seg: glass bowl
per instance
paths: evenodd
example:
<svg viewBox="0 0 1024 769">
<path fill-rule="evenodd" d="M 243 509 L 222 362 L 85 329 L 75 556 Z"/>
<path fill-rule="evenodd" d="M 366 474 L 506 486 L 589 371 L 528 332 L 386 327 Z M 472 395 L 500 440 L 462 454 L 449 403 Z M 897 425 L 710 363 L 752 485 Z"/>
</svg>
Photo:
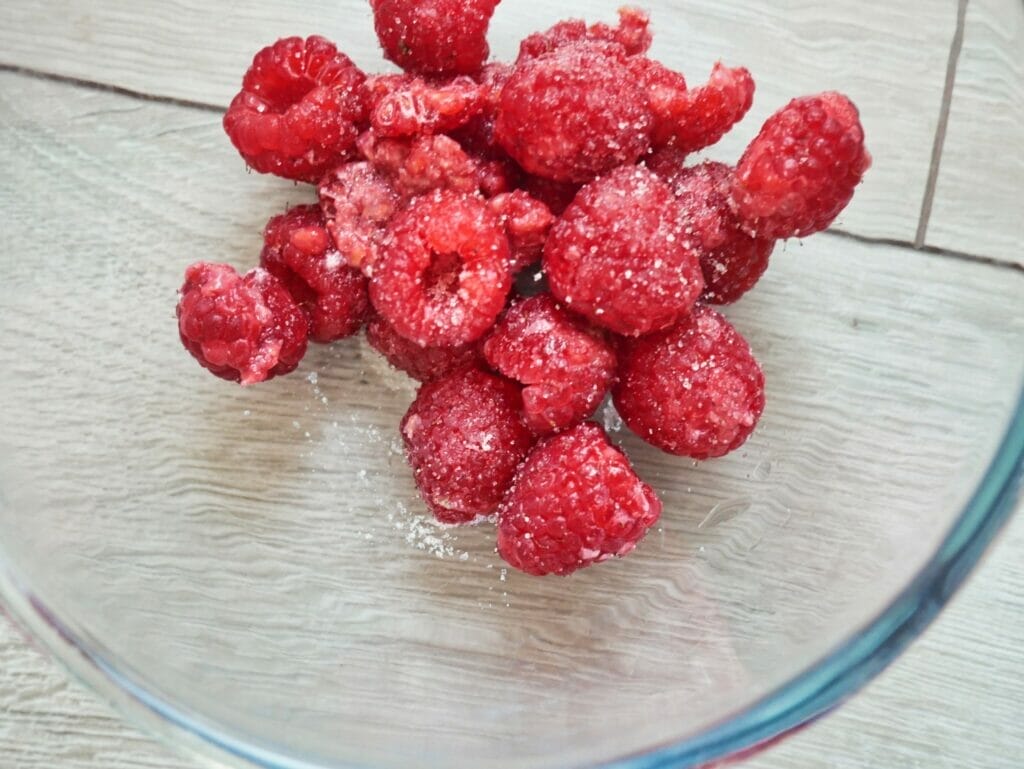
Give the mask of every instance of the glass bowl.
<svg viewBox="0 0 1024 769">
<path fill-rule="evenodd" d="M 1011 507 L 1024 448 L 1024 274 L 1000 245 L 1019 241 L 1020 220 L 998 218 L 992 190 L 1021 188 L 1022 158 L 989 152 L 985 136 L 1020 137 L 1019 102 L 999 95 L 1018 51 L 1023 10 L 1014 0 L 953 3 L 648 2 L 657 36 L 653 54 L 700 82 L 717 58 L 750 67 L 759 85 L 752 114 L 707 155 L 733 162 L 767 115 L 796 95 L 836 88 L 859 103 L 875 163 L 855 201 L 831 232 L 780 247 L 760 287 L 726 311 L 761 358 L 768 380 L 768 409 L 749 444 L 729 458 L 699 464 L 658 454 L 627 433 L 609 407 L 597 415 L 666 502 L 663 519 L 632 556 L 562 579 L 529 577 L 506 568 L 496 555 L 491 524 L 458 530 L 434 527 L 414 493 L 395 429 L 415 390 L 357 340 L 313 350 L 293 376 L 245 390 L 207 377 L 179 347 L 173 309 L 184 266 L 199 259 L 254 265 L 264 221 L 287 205 L 312 200 L 312 190 L 247 172 L 220 129 L 220 114 L 254 51 L 280 35 L 322 32 L 369 70 L 381 69 L 367 6 L 351 2 L 189 3 L 172 9 L 104 2 L 83 12 L 45 13 L 47 44 L 32 10 L 4 11 L 17 67 L 0 73 L 0 199 L 3 203 L 0 376 L 0 587 L 10 613 L 73 671 L 175 745 L 219 764 L 274 767 L 549 769 L 603 765 L 642 769 L 703 764 L 768 740 L 829 709 L 879 671 L 929 622 L 983 552 Z M 523 35 L 571 14 L 611 20 L 614 2 L 539 3 L 504 0 L 491 27 L 494 52 L 509 58 Z M 991 100 L 987 112 L 969 111 L 972 98 Z"/>
</svg>

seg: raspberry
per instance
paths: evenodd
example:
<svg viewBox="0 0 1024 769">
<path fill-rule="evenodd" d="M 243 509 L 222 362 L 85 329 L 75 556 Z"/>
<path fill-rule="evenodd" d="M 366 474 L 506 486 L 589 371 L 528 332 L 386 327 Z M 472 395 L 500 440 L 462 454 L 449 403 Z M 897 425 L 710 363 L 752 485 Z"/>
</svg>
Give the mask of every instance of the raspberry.
<svg viewBox="0 0 1024 769">
<path fill-rule="evenodd" d="M 700 459 L 723 456 L 743 444 L 755 428 L 765 406 L 764 377 L 745 340 L 719 313 L 699 304 L 693 314 L 671 329 L 651 336 L 623 341 L 619 349 L 619 381 L 613 392 L 615 405 L 624 422 L 641 438 L 669 453 Z"/>
<path fill-rule="evenodd" d="M 697 250 L 688 244 L 681 229 L 682 211 L 670 188 L 646 167 L 623 167 L 583 188 L 550 232 L 542 258 L 552 293 L 560 300 L 595 323 L 624 335 L 640 335 L 668 327 L 690 311 L 704 287 Z"/>
<path fill-rule="evenodd" d="M 755 87 L 751 74 L 744 68 L 728 68 L 719 63 L 715 63 L 707 85 L 687 90 L 683 77 L 651 61 L 641 77 L 647 89 L 655 119 L 653 142 L 656 147 L 671 143 L 683 151 L 694 152 L 716 143 L 738 122 L 746 115 L 752 104 Z"/>
<path fill-rule="evenodd" d="M 584 423 L 567 432 L 549 438 L 537 445 L 516 472 L 512 487 L 502 502 L 498 514 L 498 552 L 511 566 L 533 575 L 567 575 L 581 568 L 629 553 L 658 520 L 662 506 L 654 491 L 638 477 L 624 454 L 612 446 L 602 428 L 592 423 Z"/>
<path fill-rule="evenodd" d="M 463 523 L 494 512 L 510 485 L 515 469 L 528 452 L 533 438 L 519 416 L 520 397 L 515 385 L 490 374 L 470 369 L 421 386 L 416 398 L 401 423 L 401 431 L 418 490 L 439 521 L 446 523 Z"/>
<path fill-rule="evenodd" d="M 380 258 L 375 265 L 370 291 L 374 307 L 403 336 L 423 346 L 453 346 L 478 340 L 491 326 L 503 308 L 511 286 L 511 278 L 508 267 L 510 253 L 508 241 L 498 221 L 479 198 L 441 190 L 416 200 L 392 220 Z"/>
<path fill-rule="evenodd" d="M 645 94 L 634 82 L 620 53 L 616 54 L 614 45 L 579 44 L 564 47 L 538 58 L 524 60 L 516 66 L 502 92 L 494 135 L 505 151 L 529 173 L 557 181 L 584 182 L 624 164 L 632 164 L 649 149 L 652 118 Z"/>
<path fill-rule="evenodd" d="M 540 294 L 514 303 L 497 324 L 483 346 L 484 355 L 491 366 L 502 374 L 526 386 L 522 392 L 525 422 L 534 432 L 540 434 L 566 429 L 593 415 L 612 383 L 616 365 L 615 355 L 600 334 L 563 308 L 548 294 Z"/>
<path fill-rule="evenodd" d="M 261 255 L 261 265 L 283 282 L 294 298 L 308 313 L 310 338 L 315 342 L 328 343 L 356 334 L 368 316 L 370 308 L 366 280 L 359 271 L 347 266 L 341 254 L 335 249 L 318 206 L 296 206 L 286 213 L 272 218 L 265 229 L 265 243 Z"/>
<path fill-rule="evenodd" d="M 249 166 L 261 173 L 271 173 L 290 179 L 315 183 L 328 168 L 352 156 L 360 125 L 366 120 L 367 100 L 364 75 L 350 59 L 323 37 L 312 36 L 304 40 L 298 37 L 284 38 L 257 53 L 243 80 L 242 90 L 232 101 L 223 119 L 224 130 Z"/>
<path fill-rule="evenodd" d="M 767 268 L 776 241 L 755 238 L 745 232 L 729 206 L 729 192 L 733 177 L 733 169 L 721 163 L 709 162 L 685 168 L 658 157 L 658 152 L 651 160 L 654 166 L 661 169 L 661 176 L 672 188 L 683 209 L 684 231 L 688 237 L 698 241 L 701 265 L 705 282 L 704 301 L 715 304 L 728 304 L 737 300 L 755 285 Z"/>
<path fill-rule="evenodd" d="M 400 197 L 390 184 L 367 163 L 351 163 L 337 167 L 322 180 L 318 190 L 321 209 L 329 232 L 337 249 L 350 266 L 359 269 L 368 276 L 372 274 L 373 264 L 378 256 L 385 227 L 400 205 Z"/>
<path fill-rule="evenodd" d="M 479 70 L 488 57 L 489 49 L 486 38 L 491 17 L 500 0 L 371 0 L 377 34 L 386 58 L 405 70 L 421 74 L 442 75 L 473 74 Z"/>
<path fill-rule="evenodd" d="M 407 198 L 424 194 L 433 190 L 445 189 L 470 193 L 482 191 L 486 194 L 496 194 L 507 189 L 508 183 L 500 164 L 476 160 L 468 155 L 454 139 L 443 135 L 423 136 L 410 139 L 391 139 L 379 137 L 371 131 L 360 137 L 358 144 L 365 157 L 379 173 L 386 177 L 400 195 Z"/>
<path fill-rule="evenodd" d="M 503 227 L 508 238 L 511 250 L 510 272 L 514 275 L 526 267 L 538 261 L 541 257 L 548 233 L 555 219 L 548 207 L 522 190 L 517 190 L 510 193 L 502 193 L 488 201 L 488 206 Z"/>
<path fill-rule="evenodd" d="M 282 283 L 264 269 L 255 269 L 242 277 L 230 265 L 197 263 L 187 268 L 177 307 L 177 313 L 180 337 L 186 349 L 202 365 L 218 377 L 248 385 L 289 373 L 297 367 L 306 351 L 308 330 L 306 315 L 296 304 Z"/>
<path fill-rule="evenodd" d="M 482 112 L 484 105 L 484 88 L 470 78 L 462 76 L 440 84 L 430 84 L 419 78 L 412 79 L 397 86 L 376 101 L 371 114 L 371 125 L 377 135 L 387 137 L 404 137 L 430 133 L 444 133 L 453 131 L 465 125 Z"/>
<path fill-rule="evenodd" d="M 584 21 L 575 19 L 560 22 L 544 32 L 536 33 L 523 40 L 520 46 L 519 61 L 538 57 L 572 44 L 583 42 L 603 42 L 616 44 L 622 47 L 625 54 L 631 56 L 645 53 L 651 47 L 652 35 L 649 29 L 650 20 L 648 14 L 637 8 L 625 7 L 618 10 L 619 22 L 616 28 L 603 23 L 598 23 L 588 27 Z"/>
<path fill-rule="evenodd" d="M 864 135 L 857 109 L 849 99 L 838 93 L 827 93 L 795 99 L 768 119 L 739 162 L 732 192 L 732 206 L 747 229 L 762 238 L 804 237 L 827 228 L 851 200 L 856 187 L 871 164 L 871 157 L 864 146 Z"/>
<path fill-rule="evenodd" d="M 536 176 L 526 175 L 522 181 L 522 188 L 534 198 L 544 203 L 555 216 L 560 216 L 570 205 L 581 188 L 581 184 L 568 182 L 558 182 Z"/>
<path fill-rule="evenodd" d="M 423 347 L 403 337 L 385 320 L 379 316 L 375 316 L 367 325 L 366 334 L 369 344 L 393 366 L 419 381 L 428 382 L 441 378 L 461 369 L 477 365 L 482 361 L 476 344 L 471 344 L 454 347 Z"/>
</svg>

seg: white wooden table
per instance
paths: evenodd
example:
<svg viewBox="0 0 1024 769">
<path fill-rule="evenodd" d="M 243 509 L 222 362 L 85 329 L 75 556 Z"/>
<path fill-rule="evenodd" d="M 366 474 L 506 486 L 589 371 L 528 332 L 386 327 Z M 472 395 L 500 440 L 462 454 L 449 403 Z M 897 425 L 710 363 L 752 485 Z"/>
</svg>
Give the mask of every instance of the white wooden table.
<svg viewBox="0 0 1024 769">
<path fill-rule="evenodd" d="M 776 34 L 802 35 L 825 18 L 850 31 L 815 53 L 824 60 L 793 62 L 789 88 L 796 93 L 814 88 L 821 68 L 839 72 L 872 66 L 855 98 L 862 108 L 876 168 L 885 181 L 859 197 L 843 219 L 842 229 L 862 242 L 924 249 L 960 258 L 1024 265 L 1024 221 L 1018 201 L 1024 186 L 1024 13 L 1020 0 L 920 0 L 873 7 L 867 19 L 861 2 L 838 0 L 819 12 L 802 3 L 694 0 L 686 4 L 688 13 L 718 15 L 729 25 L 771 25 Z M 777 747 L 742 764 L 749 769 L 1012 769 L 1024 758 L 1024 520 L 1018 516 L 976 576 L 937 623 L 890 670 L 844 708 Z M 235 4 L 184 0 L 171 4 L 109 0 L 6 0 L 0 4 L 0 90 L 0 98 L 26 99 L 39 79 L 65 81 L 71 95 L 89 94 L 89 110 L 97 109 L 96 100 L 155 99 L 187 109 L 218 107 L 227 103 L 254 45 L 279 34 L 326 31 L 346 23 L 353 4 L 326 0 L 288 0 Z M 117 715 L 24 641 L 6 620 L 0 620 L 0 769 L 100 769 L 185 768 L 192 765 L 120 721 Z M 724 58 L 757 67 L 758 60 L 779 55 L 775 48 L 731 50 L 724 32 L 722 40 L 686 40 L 694 59 Z M 780 98 L 769 83 L 750 120 L 759 121 Z M 872 131 L 873 118 L 900 109 L 907 119 L 886 121 L 886 131 Z M 905 54 L 893 55 L 892 37 L 906 37 Z M 880 35 L 891 37 L 884 56 L 874 56 Z"/>
</svg>

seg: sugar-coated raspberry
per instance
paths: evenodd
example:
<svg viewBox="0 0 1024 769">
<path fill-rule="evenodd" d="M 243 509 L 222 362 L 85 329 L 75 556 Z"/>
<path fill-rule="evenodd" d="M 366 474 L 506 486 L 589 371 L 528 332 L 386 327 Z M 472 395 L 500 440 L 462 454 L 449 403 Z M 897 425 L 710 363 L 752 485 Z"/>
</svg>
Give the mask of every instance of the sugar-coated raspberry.
<svg viewBox="0 0 1024 769">
<path fill-rule="evenodd" d="M 327 174 L 320 183 L 318 193 L 327 228 L 338 251 L 350 266 L 358 269 L 368 276 L 372 274 L 373 264 L 378 256 L 386 225 L 400 206 L 401 198 L 389 182 L 374 170 L 370 164 L 362 162 L 341 165 Z"/>
<path fill-rule="evenodd" d="M 353 156 L 356 138 L 366 118 L 367 100 L 364 75 L 350 59 L 323 37 L 312 36 L 304 40 L 298 37 L 284 38 L 257 53 L 243 80 L 242 90 L 232 101 L 223 119 L 224 130 L 249 166 L 261 173 L 271 173 L 290 179 L 315 183 L 330 167 Z"/>
<path fill-rule="evenodd" d="M 519 415 L 520 400 L 518 389 L 514 384 L 476 369 L 468 369 L 421 386 L 416 398 L 401 423 L 401 432 L 418 489 L 437 519 L 445 523 L 463 523 L 494 512 L 508 489 L 516 468 L 530 449 L 533 439 Z"/>
<path fill-rule="evenodd" d="M 366 334 L 369 344 L 387 360 L 392 366 L 404 372 L 412 378 L 422 382 L 433 381 L 465 368 L 478 366 L 482 360 L 477 344 L 468 344 L 455 347 L 423 347 L 403 337 L 384 319 L 378 315 L 367 324 Z"/>
<path fill-rule="evenodd" d="M 682 213 L 670 187 L 644 166 L 620 168 L 584 187 L 550 232 L 544 251 L 543 263 L 552 293 L 570 308 L 599 325 L 623 335 L 641 335 L 669 327 L 690 311 L 704 287 L 697 249 L 687 242 L 681 229 Z"/>
<path fill-rule="evenodd" d="M 498 220 L 480 198 L 447 191 L 440 191 L 417 199 L 391 221 L 380 257 L 375 264 L 370 290 L 373 306 L 401 335 L 423 346 L 455 346 L 477 340 L 491 327 L 503 308 L 511 287 L 509 242 Z"/>
<path fill-rule="evenodd" d="M 310 338 L 318 343 L 328 343 L 354 335 L 369 317 L 370 309 L 366 278 L 356 269 L 349 266 L 336 248 L 327 230 L 320 208 L 314 204 L 294 207 L 286 213 L 272 218 L 265 229 L 261 265 L 283 282 L 294 298 L 308 314 Z"/>
<path fill-rule="evenodd" d="M 753 237 L 744 230 L 728 204 L 734 169 L 722 163 L 706 162 L 693 167 L 674 166 L 670 159 L 674 150 L 656 152 L 647 164 L 671 186 L 680 203 L 683 214 L 684 233 L 698 248 L 705 282 L 704 301 L 714 304 L 728 304 L 736 301 L 756 284 L 767 268 L 776 241 Z"/>
<path fill-rule="evenodd" d="M 559 22 L 549 29 L 529 36 L 520 45 L 519 60 L 538 57 L 566 46 L 582 42 L 599 42 L 612 43 L 621 46 L 625 54 L 631 56 L 643 54 L 650 48 L 653 38 L 649 28 L 650 19 L 647 13 L 637 8 L 623 7 L 618 10 L 619 22 L 615 28 L 603 23 L 597 23 L 588 27 L 584 21 L 576 19 Z"/>
<path fill-rule="evenodd" d="M 489 56 L 489 48 L 486 37 L 491 18 L 500 0 L 370 0 L 374 15 L 375 28 L 386 58 L 405 70 L 419 74 L 442 75 L 473 74 L 479 70 Z"/>
<path fill-rule="evenodd" d="M 623 56 L 608 44 L 601 44 L 569 45 L 539 57 L 526 59 L 518 64 L 503 89 L 495 130 L 496 138 L 505 151 L 529 173 L 558 181 L 584 182 L 624 164 L 634 163 L 649 148 L 652 118 L 645 94 L 630 75 Z"/>
<path fill-rule="evenodd" d="M 698 305 L 693 314 L 674 327 L 658 334 L 623 341 L 619 349 L 619 380 L 614 390 L 614 403 L 624 422 L 641 438 L 669 453 L 700 459 L 723 456 L 741 446 L 754 430 L 765 406 L 764 377 L 746 341 L 721 315 L 706 306 Z"/>
<path fill-rule="evenodd" d="M 196 263 L 187 268 L 177 307 L 177 314 L 180 337 L 186 349 L 202 365 L 218 377 L 246 385 L 258 383 L 294 371 L 306 352 L 308 331 L 307 318 L 281 282 L 264 269 L 258 268 L 241 277 L 229 264 Z"/>
<path fill-rule="evenodd" d="M 602 428 L 592 423 L 584 423 L 568 431 L 544 440 L 533 449 L 516 472 L 512 486 L 498 510 L 498 552 L 514 568 L 536 576 L 569 574 L 581 568 L 630 553 L 661 515 L 662 505 L 652 488 L 638 477 L 625 455 L 611 444 Z"/>
<path fill-rule="evenodd" d="M 749 71 L 744 68 L 728 68 L 719 63 L 715 64 L 707 84 L 687 90 L 682 77 L 659 64 L 649 65 L 644 81 L 647 86 L 655 121 L 653 140 L 655 147 L 670 143 L 684 151 L 694 152 L 717 143 L 728 131 L 746 115 L 752 105 L 755 85 Z"/>
<path fill-rule="evenodd" d="M 484 355 L 492 368 L 525 386 L 522 392 L 524 420 L 535 433 L 543 434 L 566 429 L 593 415 L 612 383 L 616 366 L 616 356 L 601 334 L 580 318 L 571 314 L 556 302 L 550 294 L 545 293 L 515 302 L 498 322 L 483 346 Z"/>
<path fill-rule="evenodd" d="M 521 188 L 527 192 L 534 198 L 544 203 L 555 216 L 561 216 L 572 202 L 583 185 L 572 182 L 559 182 L 532 175 L 525 175 L 521 182 Z"/>
<path fill-rule="evenodd" d="M 468 76 L 460 76 L 444 82 L 429 83 L 419 78 L 414 78 L 394 88 L 375 102 L 371 115 L 371 125 L 377 135 L 387 137 L 406 137 L 431 133 L 447 133 L 462 127 L 481 114 L 484 108 L 484 91 L 482 86 Z"/>
<path fill-rule="evenodd" d="M 781 239 L 806 236 L 827 228 L 851 200 L 856 187 L 871 164 L 871 157 L 864 145 L 864 134 L 856 106 L 846 97 L 834 91 L 796 99 L 768 119 L 739 162 L 732 194 L 733 207 L 747 229 L 761 237 Z"/>
<path fill-rule="evenodd" d="M 514 275 L 526 267 L 538 261 L 541 257 L 548 232 L 556 219 L 548 207 L 522 190 L 517 190 L 510 193 L 502 193 L 488 200 L 488 206 L 498 219 L 504 229 L 510 245 L 510 272 Z"/>
</svg>

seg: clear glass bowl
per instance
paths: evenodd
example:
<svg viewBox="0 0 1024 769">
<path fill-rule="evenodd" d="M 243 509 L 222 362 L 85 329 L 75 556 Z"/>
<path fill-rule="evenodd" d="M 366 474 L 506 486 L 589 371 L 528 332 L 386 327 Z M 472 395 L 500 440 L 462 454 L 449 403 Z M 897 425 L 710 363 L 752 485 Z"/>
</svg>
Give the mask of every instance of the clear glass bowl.
<svg viewBox="0 0 1024 769">
<path fill-rule="evenodd" d="M 750 340 L 768 375 L 768 406 L 762 426 L 741 452 L 701 465 L 661 455 L 627 434 L 608 409 L 599 414 L 666 502 L 663 520 L 631 557 L 563 579 L 536 579 L 506 569 L 493 551 L 493 528 L 439 529 L 428 522 L 401 457 L 395 428 L 414 390 L 357 341 L 311 352 L 297 375 L 246 391 L 212 379 L 184 354 L 177 339 L 172 306 L 184 266 L 197 258 L 253 265 L 266 217 L 312 196 L 309 190 L 247 173 L 220 130 L 218 113 L 193 102 L 225 103 L 254 49 L 282 34 L 324 32 L 371 70 L 379 67 L 366 6 L 352 2 L 284 3 L 240 14 L 224 3 L 191 4 L 152 20 L 122 60 L 70 46 L 101 81 L 178 100 L 147 99 L 19 73 L 0 73 L 0 201 L 3 205 L 0 376 L 0 589 L 13 615 L 75 672 L 175 744 L 216 762 L 273 767 L 482 767 L 540 769 L 600 765 L 649 768 L 700 764 L 765 741 L 827 710 L 875 674 L 932 618 L 983 551 L 1011 507 L 1024 446 L 1024 271 L 957 252 L 911 249 L 922 199 L 933 197 L 932 226 L 956 206 L 972 206 L 970 189 L 928 179 L 958 17 L 941 3 L 649 3 L 657 35 L 654 53 L 699 83 L 716 59 L 749 65 L 760 85 L 754 111 L 710 156 L 733 161 L 767 115 L 793 95 L 837 88 L 859 102 L 876 165 L 835 231 L 779 248 L 760 287 L 726 312 Z M 507 58 L 522 34 L 573 14 L 609 19 L 614 2 L 551 4 L 505 0 L 494 19 L 493 48 Z M 97 9 L 98 36 L 144 25 L 141 10 Z M 74 75 L 81 62 L 59 61 L 57 74 Z M 1008 158 L 1003 171 L 1021 177 L 1019 158 Z M 998 167 L 979 155 L 981 173 Z"/>
</svg>

